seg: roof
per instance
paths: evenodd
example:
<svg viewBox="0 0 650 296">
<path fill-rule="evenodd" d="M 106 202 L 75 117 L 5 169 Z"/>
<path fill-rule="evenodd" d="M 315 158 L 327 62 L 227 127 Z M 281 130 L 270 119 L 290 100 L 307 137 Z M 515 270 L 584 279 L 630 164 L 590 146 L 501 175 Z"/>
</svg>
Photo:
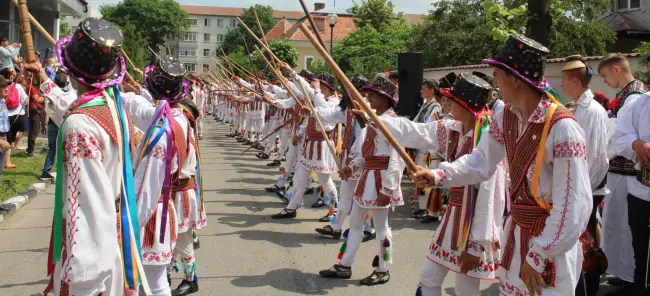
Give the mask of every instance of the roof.
<svg viewBox="0 0 650 296">
<path fill-rule="evenodd" d="M 603 23 L 610 27 L 611 30 L 615 32 L 631 30 L 639 31 L 643 31 L 650 32 L 650 23 L 644 20 L 637 17 L 633 14 L 629 13 L 614 12 L 604 17 L 601 21 Z"/>
<path fill-rule="evenodd" d="M 419 14 L 404 14 L 404 17 L 412 23 L 420 24 L 421 23 L 424 21 L 425 15 Z"/>
<path fill-rule="evenodd" d="M 281 19 L 274 27 L 267 32 L 266 37 L 268 39 L 274 40 L 275 39 L 279 39 L 287 33 L 292 27 L 291 23 L 286 19 Z"/>
<path fill-rule="evenodd" d="M 452 70 L 466 69 L 489 68 L 493 66 L 486 64 L 475 64 L 473 65 L 466 65 L 445 67 L 433 68 L 424 69 L 423 71 L 426 72 L 449 71 Z M 582 58 L 585 61 L 591 61 L 602 60 L 605 56 L 587 56 Z M 566 58 L 556 58 L 552 59 L 548 59 L 546 63 L 562 63 L 566 62 Z M 645 53 L 629 53 L 623 54 L 626 58 L 637 57 L 645 56 Z"/>
<path fill-rule="evenodd" d="M 285 39 L 291 41 L 310 41 L 301 30 L 297 27 L 302 23 L 308 22 L 307 18 L 303 17 L 287 30 L 285 34 L 278 36 L 277 33 L 280 30 L 273 30 L 277 28 L 274 28 L 267 34 L 266 38 L 270 40 L 279 39 Z M 333 40 L 338 41 L 342 40 L 357 29 L 356 25 L 354 22 L 354 17 L 350 16 L 340 15 L 339 20 L 334 29 Z M 328 22 L 327 16 L 314 14 L 313 16 L 315 23 L 324 22 L 323 27 L 324 30 L 320 31 L 319 33 L 323 41 L 331 41 L 331 29 Z"/>
<path fill-rule="evenodd" d="M 225 7 L 207 6 L 180 5 L 182 9 L 186 12 L 191 15 L 221 16 L 233 16 L 231 17 L 240 16 L 244 12 L 244 8 Z M 304 13 L 300 11 L 287 11 L 273 10 L 273 17 L 277 19 L 285 18 L 291 20 L 296 20 L 302 18 L 304 15 Z"/>
<path fill-rule="evenodd" d="M 336 14 L 340 16 L 349 15 L 351 16 L 355 14 L 352 13 L 348 10 L 340 8 L 332 7 L 326 7 L 326 8 L 319 10 L 311 12 L 313 14 L 324 14 L 326 15 L 332 13 Z"/>
</svg>

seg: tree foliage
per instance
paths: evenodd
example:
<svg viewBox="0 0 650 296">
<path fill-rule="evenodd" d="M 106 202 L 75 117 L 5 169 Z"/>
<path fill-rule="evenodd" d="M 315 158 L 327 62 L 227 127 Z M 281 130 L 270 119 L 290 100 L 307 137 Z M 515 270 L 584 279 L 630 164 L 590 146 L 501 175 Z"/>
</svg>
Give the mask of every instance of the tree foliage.
<svg viewBox="0 0 650 296">
<path fill-rule="evenodd" d="M 273 16 L 273 8 L 270 6 L 265 6 L 257 4 L 256 5 L 244 10 L 240 17 L 240 18 L 259 38 L 261 35 L 253 11 L 256 12 L 265 34 L 277 24 L 277 20 Z M 224 40 L 221 49 L 228 55 L 231 51 L 236 51 L 240 49 L 239 47 L 245 48 L 244 43 L 245 41 L 251 51 L 256 43 L 255 42 L 247 31 L 243 26 L 239 26 L 231 30 L 224 36 Z"/>
<path fill-rule="evenodd" d="M 395 14 L 394 11 L 395 5 L 390 0 L 362 0 L 360 5 L 355 2 L 353 7 L 353 11 L 356 17 L 355 23 L 358 28 L 363 28 L 369 26 L 374 28 L 375 30 L 380 31 L 388 24 L 395 20 L 401 19 L 403 17 L 402 13 Z"/>
<path fill-rule="evenodd" d="M 68 22 L 62 21 L 59 26 L 59 35 L 60 37 L 71 36 L 72 34 L 72 30 L 70 25 Z"/>
<path fill-rule="evenodd" d="M 188 14 L 180 8 L 178 2 L 171 0 L 126 0 L 115 5 L 105 5 L 100 7 L 103 18 L 117 25 L 122 29 L 129 25 L 133 25 L 139 30 L 144 42 L 140 45 L 144 47 L 148 46 L 155 50 L 164 45 L 167 39 L 178 39 L 184 36 L 186 29 L 190 26 Z"/>
<path fill-rule="evenodd" d="M 142 70 L 148 63 L 151 58 L 151 54 L 148 49 L 142 46 L 145 42 L 139 30 L 136 26 L 131 24 L 128 24 L 121 28 L 124 38 L 122 46 L 124 51 L 128 53 L 130 59 L 136 67 Z M 131 76 L 135 78 L 139 78 L 139 76 L 134 74 L 133 69 L 129 63 L 127 63 L 127 69 L 131 74 Z"/>
<path fill-rule="evenodd" d="M 249 55 L 244 46 L 240 46 L 231 50 L 231 52 L 226 56 L 250 72 L 264 76 L 268 80 L 276 79 L 276 78 L 262 57 L 252 48 L 248 48 L 253 52 Z M 269 42 L 269 46 L 272 52 L 282 61 L 287 63 L 294 68 L 297 64 L 299 53 L 294 45 L 288 41 L 284 40 L 273 40 Z M 241 71 L 235 70 L 235 75 L 242 76 L 246 76 L 246 73 L 242 73 Z M 270 57 L 266 54 L 266 50 L 262 50 L 262 51 L 270 62 Z"/>
</svg>

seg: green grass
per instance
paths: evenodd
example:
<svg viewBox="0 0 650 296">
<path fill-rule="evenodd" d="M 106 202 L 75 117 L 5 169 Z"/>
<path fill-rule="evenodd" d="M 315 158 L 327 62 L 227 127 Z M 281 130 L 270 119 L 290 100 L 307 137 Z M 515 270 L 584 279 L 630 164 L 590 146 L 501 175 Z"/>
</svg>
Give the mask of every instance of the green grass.
<svg viewBox="0 0 650 296">
<path fill-rule="evenodd" d="M 47 153 L 43 151 L 40 156 L 26 158 L 24 150 L 12 150 L 11 160 L 13 164 L 17 165 L 17 168 L 9 170 L 5 169 L 0 186 L 0 201 L 4 201 L 21 193 L 34 183 L 39 182 L 39 178 L 42 173 L 42 171 Z M 40 151 L 42 146 L 40 139 L 38 140 L 35 151 Z"/>
</svg>

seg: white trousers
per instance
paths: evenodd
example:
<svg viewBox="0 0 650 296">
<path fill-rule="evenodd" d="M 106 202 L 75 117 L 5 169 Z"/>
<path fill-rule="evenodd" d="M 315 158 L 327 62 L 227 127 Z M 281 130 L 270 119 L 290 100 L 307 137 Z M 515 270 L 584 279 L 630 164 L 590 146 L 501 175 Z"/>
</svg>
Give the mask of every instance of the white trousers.
<svg viewBox="0 0 650 296">
<path fill-rule="evenodd" d="M 394 242 L 392 237 L 392 233 L 388 223 L 388 208 L 376 208 L 370 209 L 360 207 L 357 203 L 353 203 L 350 218 L 350 229 L 347 240 L 347 246 L 340 262 L 341 265 L 351 267 L 359 247 L 363 239 L 364 233 L 365 216 L 369 213 L 372 217 L 377 235 L 377 254 L 379 258 L 376 271 L 385 273 L 388 269 L 388 265 L 392 259 Z M 383 245 L 386 238 L 390 241 L 389 251 L 390 257 L 389 261 L 384 261 L 384 247 Z"/>
<path fill-rule="evenodd" d="M 193 281 L 195 272 L 195 259 L 194 248 L 193 231 L 190 230 L 185 232 L 178 234 L 177 240 L 176 247 L 174 251 L 174 259 L 180 257 L 181 262 L 181 266 L 184 271 L 184 279 L 188 281 Z"/>
<path fill-rule="evenodd" d="M 335 230 L 342 230 L 345 220 L 350 214 L 352 209 L 353 199 L 353 193 L 357 186 L 359 180 L 351 180 L 346 181 L 342 181 L 339 189 L 339 193 L 338 210 L 336 214 L 336 218 L 330 226 Z"/>
<path fill-rule="evenodd" d="M 305 191 L 310 185 L 312 181 L 311 175 L 311 171 L 305 168 L 301 165 L 299 165 L 296 170 L 293 180 L 292 197 L 286 209 L 296 210 L 301 205 Z M 330 174 L 320 173 L 316 173 L 319 184 L 323 187 L 324 196 L 331 197 L 334 203 L 337 202 L 337 194 L 336 187 L 332 179 Z"/>
<path fill-rule="evenodd" d="M 252 141 L 256 141 L 260 139 L 259 135 L 262 131 L 264 124 L 264 118 L 248 118 L 247 121 L 247 127 L 246 131 L 247 133 L 246 137 L 250 140 Z"/>
<path fill-rule="evenodd" d="M 268 128 L 267 134 L 268 138 L 266 140 L 265 146 L 265 150 L 264 150 L 267 155 L 270 155 L 273 150 L 276 146 L 276 139 L 279 133 L 278 131 L 274 132 L 273 131 L 283 123 L 273 120 L 270 124 L 267 124 Z M 279 151 L 278 154 L 280 154 Z M 273 132 L 272 134 L 270 133 Z"/>
<path fill-rule="evenodd" d="M 266 144 L 269 140 L 270 137 L 267 137 L 269 132 L 272 130 L 270 129 L 273 124 L 273 121 L 266 121 L 264 122 L 262 130 L 260 134 L 260 140 L 258 140 L 259 142 L 262 138 L 266 138 L 261 144 L 265 146 L 266 146 Z"/>
<path fill-rule="evenodd" d="M 245 132 L 247 128 L 247 124 L 246 115 L 242 114 L 240 114 L 237 119 L 238 127 L 239 133 L 240 131 L 240 136 L 245 136 Z"/>
<path fill-rule="evenodd" d="M 171 295 L 171 290 L 168 283 L 167 278 L 167 266 L 163 265 L 144 265 L 144 269 L 152 294 L 149 296 L 167 296 Z"/>
<path fill-rule="evenodd" d="M 291 138 L 291 129 L 287 128 L 288 129 L 283 129 L 279 132 L 280 134 L 280 144 L 278 152 L 275 159 L 277 160 L 281 160 L 284 153 L 291 146 L 290 144 L 292 139 Z M 289 159 L 288 153 L 287 152 L 287 162 Z"/>
<path fill-rule="evenodd" d="M 446 268 L 426 258 L 421 272 L 419 288 L 421 291 L 421 296 L 438 296 L 445 295 L 442 291 L 442 284 L 449 270 Z M 454 285 L 455 295 L 460 296 L 480 296 L 480 280 L 468 277 L 466 274 L 455 273 Z"/>
<path fill-rule="evenodd" d="M 199 116 L 196 121 L 198 133 L 198 137 L 203 137 L 203 116 Z"/>
</svg>

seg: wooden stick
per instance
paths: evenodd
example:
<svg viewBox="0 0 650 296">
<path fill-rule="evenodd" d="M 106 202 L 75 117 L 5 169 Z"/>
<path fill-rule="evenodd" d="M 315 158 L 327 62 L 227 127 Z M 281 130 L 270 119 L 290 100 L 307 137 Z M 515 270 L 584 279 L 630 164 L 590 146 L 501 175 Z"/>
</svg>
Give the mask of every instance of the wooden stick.
<svg viewBox="0 0 650 296">
<path fill-rule="evenodd" d="M 359 104 L 369 116 L 371 121 L 373 122 L 382 134 L 405 162 L 409 170 L 416 171 L 416 165 L 403 148 L 392 135 L 383 123 L 375 113 L 363 100 L 361 95 L 326 50 L 319 44 L 316 38 L 303 23 L 298 26 L 308 38 L 312 44 L 321 55 L 325 61 L 331 68 L 333 72 L 347 91 L 351 98 Z"/>
<path fill-rule="evenodd" d="M 305 0 L 299 0 L 304 12 L 306 16 L 307 17 L 312 29 L 313 29 L 320 44 L 323 48 L 326 48 L 325 44 L 321 37 L 316 25 L 304 1 Z"/>
<path fill-rule="evenodd" d="M 284 78 L 281 73 L 280 73 L 273 67 L 265 56 L 261 54 L 259 47 L 255 46 L 256 50 L 260 53 L 262 57 L 283 86 L 294 100 L 298 108 L 302 108 L 303 105 L 298 98 L 298 97 L 287 85 Z"/>
<path fill-rule="evenodd" d="M 27 0 L 18 0 L 18 10 L 20 22 L 19 24 L 22 32 L 22 38 L 25 50 L 26 62 L 31 62 L 37 59 L 35 52 L 33 40 L 31 32 L 30 15 L 27 6 Z"/>
<path fill-rule="evenodd" d="M 255 76 L 252 73 L 240 65 L 235 61 L 228 57 L 224 55 L 222 55 L 222 59 L 229 63 L 230 63 L 237 69 L 243 73 L 243 74 L 251 76 Z"/>
<path fill-rule="evenodd" d="M 279 62 L 281 62 L 281 60 L 275 56 L 268 46 L 254 34 L 250 28 L 238 17 L 235 18 L 242 24 L 242 25 L 258 43 L 261 46 L 269 52 L 269 55 L 273 58 L 271 59 L 275 59 Z"/>
<path fill-rule="evenodd" d="M 134 70 L 137 69 L 137 68 L 130 59 L 129 57 L 123 49 L 124 48 L 119 49 L 121 50 L 122 54 L 124 57 Z"/>
<path fill-rule="evenodd" d="M 262 95 L 259 92 L 255 91 L 248 87 L 239 83 L 235 82 L 236 85 L 239 86 L 240 86 L 250 91 L 251 92 L 255 93 L 259 95 Z M 235 75 L 234 75 L 231 71 L 230 74 L 233 76 L 237 76 Z M 223 69 L 227 70 L 228 69 L 224 69 L 226 68 L 220 65 Z"/>
<path fill-rule="evenodd" d="M 29 20 L 36 29 L 54 46 L 55 46 L 57 42 L 56 41 L 40 24 L 28 11 L 27 13 L 29 17 Z M 13 3 L 17 8 L 19 5 L 17 0 L 12 0 Z"/>
<path fill-rule="evenodd" d="M 256 12 L 256 10 L 253 10 L 254 16 L 255 16 L 257 25 L 259 30 L 260 30 L 262 37 L 262 39 L 266 45 L 266 46 L 270 48 L 270 46 L 267 39 L 266 40 L 266 35 L 261 25 L 260 21 Z M 271 59 L 272 64 L 276 67 L 277 67 L 277 64 L 274 59 Z"/>
</svg>

